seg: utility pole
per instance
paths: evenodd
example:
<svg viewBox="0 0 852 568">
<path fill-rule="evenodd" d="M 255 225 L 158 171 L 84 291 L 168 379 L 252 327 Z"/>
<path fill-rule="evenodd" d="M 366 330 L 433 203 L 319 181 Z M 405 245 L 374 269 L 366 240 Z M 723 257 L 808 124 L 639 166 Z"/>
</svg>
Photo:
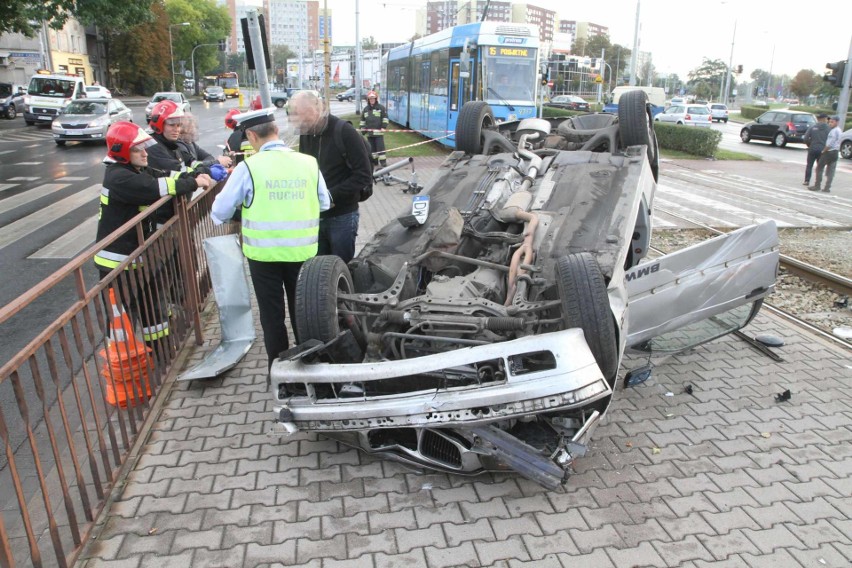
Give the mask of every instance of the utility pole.
<svg viewBox="0 0 852 568">
<path fill-rule="evenodd" d="M 359 6 L 360 0 L 355 0 L 355 32 L 356 34 L 355 39 L 356 43 L 355 47 L 356 51 L 355 58 L 355 69 L 356 81 L 355 92 L 356 102 L 355 107 L 356 113 L 360 115 L 362 109 L 361 106 L 361 91 L 362 87 L 361 68 L 361 44 L 359 26 Z"/>
<path fill-rule="evenodd" d="M 720 96 L 720 100 L 723 104 L 727 104 L 727 100 L 730 92 L 730 81 L 732 68 L 733 55 L 736 35 L 737 21 L 735 20 L 732 40 L 730 56 L 729 63 L 727 68 L 726 73 L 724 84 L 724 94 Z"/>
<path fill-rule="evenodd" d="M 327 4 L 327 0 L 324 0 L 324 16 L 325 20 L 324 31 L 324 88 L 326 107 L 330 109 L 330 76 L 331 64 L 330 60 L 329 23 L 330 19 L 329 18 Z"/>
<path fill-rule="evenodd" d="M 850 45 L 841 86 L 840 97 L 838 101 L 837 111 L 838 121 L 838 127 L 840 127 L 841 131 L 845 129 L 845 120 L 848 108 L 850 97 L 850 82 L 852 82 L 852 40 L 850 40 Z"/>
<path fill-rule="evenodd" d="M 255 66 L 255 71 L 261 102 L 262 108 L 266 108 L 272 105 L 267 72 L 267 63 L 265 59 L 264 50 L 257 10 L 249 10 L 247 14 L 249 34 L 250 38 Z"/>
<path fill-rule="evenodd" d="M 631 57 L 631 65 L 629 85 L 634 87 L 636 84 L 636 70 L 638 63 L 639 34 L 640 24 L 640 8 L 641 0 L 637 0 L 637 5 L 635 22 L 633 50 Z"/>
</svg>

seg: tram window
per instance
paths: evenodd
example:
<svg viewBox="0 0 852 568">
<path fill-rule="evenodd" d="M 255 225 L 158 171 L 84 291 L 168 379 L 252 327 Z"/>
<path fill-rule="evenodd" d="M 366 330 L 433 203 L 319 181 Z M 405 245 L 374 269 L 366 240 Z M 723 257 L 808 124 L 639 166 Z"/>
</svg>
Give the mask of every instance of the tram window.
<svg viewBox="0 0 852 568">
<path fill-rule="evenodd" d="M 450 110 L 458 110 L 459 75 L 459 62 L 453 62 L 452 67 L 452 72 L 450 86 L 451 87 L 450 94 Z"/>
<path fill-rule="evenodd" d="M 432 76 L 431 87 L 431 94 L 436 95 L 443 96 L 447 95 L 448 80 L 447 79 L 449 71 L 449 51 L 445 49 L 432 53 L 431 59 L 431 72 Z"/>
<path fill-rule="evenodd" d="M 421 93 L 422 91 L 420 81 L 420 75 L 419 71 L 423 57 L 422 53 L 414 56 L 413 74 L 411 80 L 411 93 Z"/>
</svg>

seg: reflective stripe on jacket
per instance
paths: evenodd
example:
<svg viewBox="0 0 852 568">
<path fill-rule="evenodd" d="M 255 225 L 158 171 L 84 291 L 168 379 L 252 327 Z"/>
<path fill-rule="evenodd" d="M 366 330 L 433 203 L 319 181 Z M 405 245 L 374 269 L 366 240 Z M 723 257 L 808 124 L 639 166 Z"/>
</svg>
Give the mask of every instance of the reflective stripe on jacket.
<svg viewBox="0 0 852 568">
<path fill-rule="evenodd" d="M 242 216 L 243 252 L 247 258 L 264 262 L 301 262 L 316 255 L 318 244 L 320 204 L 317 194 L 318 180 L 318 165 L 313 157 L 295 153 L 284 154 L 270 151 L 257 154 L 246 160 L 253 184 L 253 197 L 251 203 L 243 205 Z"/>
</svg>

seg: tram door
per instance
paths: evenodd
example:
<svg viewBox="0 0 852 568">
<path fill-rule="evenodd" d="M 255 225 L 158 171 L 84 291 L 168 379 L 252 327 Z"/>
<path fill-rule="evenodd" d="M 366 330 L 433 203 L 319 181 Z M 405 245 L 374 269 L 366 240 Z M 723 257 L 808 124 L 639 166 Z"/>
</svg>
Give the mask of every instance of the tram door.
<svg viewBox="0 0 852 568">
<path fill-rule="evenodd" d="M 469 77 L 461 77 L 461 63 L 458 58 L 450 59 L 450 90 L 448 104 L 448 113 L 447 130 L 453 133 L 448 140 L 456 141 L 454 133 L 459 114 L 464 103 L 472 100 L 472 96 L 473 90 L 472 86 L 474 74 L 471 72 Z M 475 69 L 475 63 L 471 57 L 471 68 Z"/>
</svg>

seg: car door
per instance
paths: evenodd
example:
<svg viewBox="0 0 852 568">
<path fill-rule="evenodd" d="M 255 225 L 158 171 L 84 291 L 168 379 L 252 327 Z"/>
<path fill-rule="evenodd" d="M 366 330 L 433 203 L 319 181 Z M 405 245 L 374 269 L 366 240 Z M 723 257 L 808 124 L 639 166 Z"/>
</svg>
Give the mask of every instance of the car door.
<svg viewBox="0 0 852 568">
<path fill-rule="evenodd" d="M 733 332 L 743 327 L 752 319 L 763 300 L 774 288 L 778 270 L 779 256 L 777 229 L 773 220 L 761 224 L 749 226 L 639 265 L 626 271 L 625 276 L 628 299 L 627 346 L 640 351 L 663 353 L 677 352 Z"/>
<path fill-rule="evenodd" d="M 770 111 L 758 116 L 751 128 L 751 134 L 753 138 L 760 138 L 771 139 L 774 134 L 776 129 L 773 122 L 778 113 Z"/>
</svg>

